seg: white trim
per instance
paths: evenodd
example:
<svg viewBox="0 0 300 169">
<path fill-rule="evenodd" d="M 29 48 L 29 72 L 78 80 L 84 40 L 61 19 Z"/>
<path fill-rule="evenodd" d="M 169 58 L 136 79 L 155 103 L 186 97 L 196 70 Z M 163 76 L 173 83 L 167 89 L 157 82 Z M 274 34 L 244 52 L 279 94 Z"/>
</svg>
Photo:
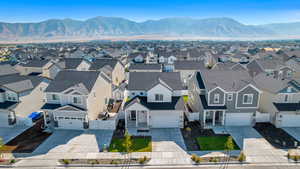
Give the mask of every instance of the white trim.
<svg viewBox="0 0 300 169">
<path fill-rule="evenodd" d="M 226 95 L 227 99 L 227 101 L 233 101 L 233 93 L 228 92 Z M 229 100 L 229 95 L 231 98 Z"/>
<path fill-rule="evenodd" d="M 253 98 L 254 94 L 243 94 L 242 97 L 242 103 L 245 104 L 253 104 L 253 102 L 254 96 Z M 251 98 L 251 101 L 249 102 L 245 102 L 244 98 L 245 98 L 246 95 L 248 100 L 248 98 Z M 252 97 L 249 97 L 250 96 Z"/>
<path fill-rule="evenodd" d="M 210 106 L 216 106 L 225 105 L 226 94 L 227 92 L 223 89 L 221 87 L 217 86 L 218 87 L 211 89 L 213 90 L 208 91 L 208 95 L 207 104 Z M 219 89 L 223 92 L 224 96 L 223 99 L 223 104 L 210 104 L 210 95 L 212 91 L 217 90 L 215 89 Z"/>
</svg>

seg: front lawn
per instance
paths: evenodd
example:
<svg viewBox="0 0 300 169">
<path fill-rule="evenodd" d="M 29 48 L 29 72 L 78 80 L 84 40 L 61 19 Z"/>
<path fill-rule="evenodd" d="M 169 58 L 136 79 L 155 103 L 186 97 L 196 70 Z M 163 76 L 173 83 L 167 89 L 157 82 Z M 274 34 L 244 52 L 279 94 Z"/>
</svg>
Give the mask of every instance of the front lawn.
<svg viewBox="0 0 300 169">
<path fill-rule="evenodd" d="M 225 150 L 225 144 L 228 139 L 229 136 L 202 136 L 204 137 L 199 137 L 197 138 L 197 142 L 200 147 L 200 150 L 204 151 L 221 150 Z M 234 148 L 235 150 L 239 150 L 239 148 L 234 141 Z"/>
<path fill-rule="evenodd" d="M 150 137 L 132 137 L 132 143 L 133 141 L 132 147 L 132 151 L 135 152 L 151 152 L 152 150 L 152 142 Z M 113 138 L 112 140 L 109 148 L 109 152 L 125 152 L 125 149 L 123 145 L 124 139 L 125 138 Z"/>
</svg>

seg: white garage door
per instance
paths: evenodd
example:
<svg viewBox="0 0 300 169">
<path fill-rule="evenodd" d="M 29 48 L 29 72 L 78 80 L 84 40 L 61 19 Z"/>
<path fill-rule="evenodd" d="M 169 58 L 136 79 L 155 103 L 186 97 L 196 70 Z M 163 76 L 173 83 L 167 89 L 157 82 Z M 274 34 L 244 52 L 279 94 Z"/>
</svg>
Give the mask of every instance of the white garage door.
<svg viewBox="0 0 300 169">
<path fill-rule="evenodd" d="M 62 117 L 57 117 L 58 124 L 58 128 L 65 129 L 83 129 L 83 118 L 78 118 Z"/>
<path fill-rule="evenodd" d="M 284 114 L 286 115 L 282 115 L 281 122 L 281 127 L 300 127 L 300 115 L 294 115 Z"/>
<path fill-rule="evenodd" d="M 226 113 L 225 125 L 230 126 L 250 126 L 252 124 L 253 114 L 254 113 Z"/>
<path fill-rule="evenodd" d="M 176 128 L 180 127 L 180 114 L 179 112 L 161 111 L 157 111 L 153 112 L 152 110 L 151 115 L 151 120 L 152 128 Z"/>
</svg>

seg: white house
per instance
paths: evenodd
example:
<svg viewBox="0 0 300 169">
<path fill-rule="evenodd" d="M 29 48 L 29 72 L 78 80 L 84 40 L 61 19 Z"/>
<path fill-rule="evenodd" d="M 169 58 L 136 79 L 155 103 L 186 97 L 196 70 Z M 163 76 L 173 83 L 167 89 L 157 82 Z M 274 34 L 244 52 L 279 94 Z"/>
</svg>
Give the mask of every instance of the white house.
<svg viewBox="0 0 300 169">
<path fill-rule="evenodd" d="M 111 96 L 111 81 L 104 73 L 96 71 L 61 71 L 50 84 L 45 91 L 45 103 L 41 109 L 43 110 L 46 124 L 45 125 L 50 128 L 69 129 L 78 129 L 91 128 L 90 123 L 94 123 L 95 120 L 99 120 L 100 124 L 102 115 L 106 110 L 108 101 Z M 113 128 L 116 126 L 105 126 Z"/>
<path fill-rule="evenodd" d="M 183 128 L 183 116 L 185 108 L 184 103 L 182 97 L 182 89 L 183 89 L 180 78 L 180 74 L 176 72 L 169 73 L 165 72 L 131 72 L 129 78 L 129 83 L 128 87 L 127 92 L 129 99 L 124 105 L 125 117 L 125 124 L 128 129 L 143 130 L 149 130 L 152 128 Z"/>
</svg>

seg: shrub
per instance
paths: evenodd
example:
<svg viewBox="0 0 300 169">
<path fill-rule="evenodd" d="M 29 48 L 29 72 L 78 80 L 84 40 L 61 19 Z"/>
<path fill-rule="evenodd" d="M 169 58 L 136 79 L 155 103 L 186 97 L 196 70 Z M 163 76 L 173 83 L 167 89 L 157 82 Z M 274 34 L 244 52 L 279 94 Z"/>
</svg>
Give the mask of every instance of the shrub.
<svg viewBox="0 0 300 169">
<path fill-rule="evenodd" d="M 67 165 L 70 164 L 70 160 L 67 159 L 63 159 L 62 162 Z"/>
<path fill-rule="evenodd" d="M 10 162 L 12 164 L 13 164 L 17 161 L 15 159 L 11 159 Z"/>
<path fill-rule="evenodd" d="M 192 161 L 196 161 L 196 160 L 198 156 L 196 154 L 192 154 L 191 159 Z"/>
<path fill-rule="evenodd" d="M 244 153 L 242 152 L 241 152 L 238 158 L 239 163 L 240 162 L 242 162 L 246 161 L 246 157 Z"/>
<path fill-rule="evenodd" d="M 201 157 L 197 157 L 195 160 L 195 161 L 198 165 L 202 160 L 202 158 Z"/>
<path fill-rule="evenodd" d="M 191 132 L 193 130 L 189 127 L 188 126 L 185 130 L 188 132 Z"/>
<path fill-rule="evenodd" d="M 138 160 L 140 164 L 145 164 L 145 162 L 149 159 L 145 156 L 141 158 L 138 159 L 140 160 Z"/>
</svg>

